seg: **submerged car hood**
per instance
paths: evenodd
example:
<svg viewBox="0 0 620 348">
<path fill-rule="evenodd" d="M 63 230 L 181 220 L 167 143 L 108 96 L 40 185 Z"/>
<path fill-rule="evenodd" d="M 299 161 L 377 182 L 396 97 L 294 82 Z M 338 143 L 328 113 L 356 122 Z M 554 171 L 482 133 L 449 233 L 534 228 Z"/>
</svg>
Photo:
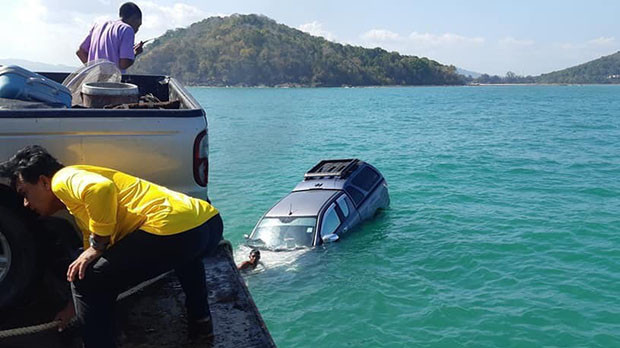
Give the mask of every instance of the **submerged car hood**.
<svg viewBox="0 0 620 348">
<path fill-rule="evenodd" d="M 303 216 L 316 216 L 325 203 L 328 200 L 339 192 L 338 190 L 310 190 L 306 191 L 298 191 L 292 192 L 286 196 L 273 207 L 269 211 L 264 217 Z"/>
</svg>

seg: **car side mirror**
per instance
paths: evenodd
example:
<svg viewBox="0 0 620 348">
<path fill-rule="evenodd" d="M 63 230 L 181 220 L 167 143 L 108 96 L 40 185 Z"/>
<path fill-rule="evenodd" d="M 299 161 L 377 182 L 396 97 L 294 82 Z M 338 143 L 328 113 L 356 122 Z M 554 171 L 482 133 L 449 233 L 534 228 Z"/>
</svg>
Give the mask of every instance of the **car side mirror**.
<svg viewBox="0 0 620 348">
<path fill-rule="evenodd" d="M 322 241 L 325 243 L 329 243 L 338 241 L 339 240 L 339 236 L 336 234 L 330 234 L 322 237 Z"/>
<path fill-rule="evenodd" d="M 244 239 L 249 239 L 249 235 L 247 234 L 245 234 L 243 235 Z"/>
</svg>

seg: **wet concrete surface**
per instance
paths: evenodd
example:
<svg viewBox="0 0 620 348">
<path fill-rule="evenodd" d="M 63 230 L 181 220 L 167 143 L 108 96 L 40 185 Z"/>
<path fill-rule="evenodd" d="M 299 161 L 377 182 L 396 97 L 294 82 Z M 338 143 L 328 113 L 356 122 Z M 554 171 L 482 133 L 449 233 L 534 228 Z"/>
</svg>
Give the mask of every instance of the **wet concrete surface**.
<svg viewBox="0 0 620 348">
<path fill-rule="evenodd" d="M 117 323 L 120 333 L 118 337 L 119 346 L 128 348 L 149 347 L 276 347 L 229 252 L 224 248 L 218 248 L 216 255 L 205 260 L 205 270 L 209 292 L 209 303 L 214 326 L 214 336 L 213 340 L 203 339 L 191 340 L 188 335 L 184 304 L 185 296 L 174 274 L 168 275 L 155 283 L 117 303 Z M 81 342 L 75 327 L 59 334 L 54 329 L 35 334 L 4 339 L 0 338 L 0 347 L 6 348 L 39 347 L 81 347 Z M 1 317 L 12 316 L 13 320 L 1 320 L 0 330 L 21 326 L 38 324 L 50 320 L 49 313 L 43 314 L 40 304 L 37 311 L 32 305 L 18 309 L 14 309 L 12 313 L 3 313 Z"/>
</svg>

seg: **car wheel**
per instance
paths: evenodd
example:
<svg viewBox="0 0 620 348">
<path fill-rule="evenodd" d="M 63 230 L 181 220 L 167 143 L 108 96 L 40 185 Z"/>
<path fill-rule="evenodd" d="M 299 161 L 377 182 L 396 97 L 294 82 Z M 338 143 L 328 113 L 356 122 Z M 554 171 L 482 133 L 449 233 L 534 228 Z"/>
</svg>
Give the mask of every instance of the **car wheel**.
<svg viewBox="0 0 620 348">
<path fill-rule="evenodd" d="M 35 273 L 36 256 L 34 240 L 32 235 L 23 221 L 18 218 L 14 212 L 0 206 L 0 308 L 6 307 L 15 303 L 19 296 L 25 293 L 26 288 L 30 285 Z"/>
</svg>

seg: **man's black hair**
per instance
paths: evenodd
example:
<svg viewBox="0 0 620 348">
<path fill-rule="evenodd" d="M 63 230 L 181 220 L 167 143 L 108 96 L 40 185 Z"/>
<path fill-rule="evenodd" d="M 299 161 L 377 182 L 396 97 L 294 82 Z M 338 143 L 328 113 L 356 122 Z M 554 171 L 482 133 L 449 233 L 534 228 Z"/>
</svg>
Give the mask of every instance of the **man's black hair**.
<svg viewBox="0 0 620 348">
<path fill-rule="evenodd" d="M 140 9 L 135 3 L 131 2 L 127 2 L 120 6 L 119 13 L 120 18 L 126 20 L 131 18 L 135 16 L 142 17 L 142 13 Z"/>
<path fill-rule="evenodd" d="M 7 161 L 0 164 L 0 176 L 9 177 L 13 184 L 20 175 L 24 181 L 34 184 L 37 183 L 41 175 L 51 178 L 56 172 L 64 167 L 58 160 L 48 153 L 46 149 L 38 145 L 30 145 L 21 149 Z"/>
</svg>

